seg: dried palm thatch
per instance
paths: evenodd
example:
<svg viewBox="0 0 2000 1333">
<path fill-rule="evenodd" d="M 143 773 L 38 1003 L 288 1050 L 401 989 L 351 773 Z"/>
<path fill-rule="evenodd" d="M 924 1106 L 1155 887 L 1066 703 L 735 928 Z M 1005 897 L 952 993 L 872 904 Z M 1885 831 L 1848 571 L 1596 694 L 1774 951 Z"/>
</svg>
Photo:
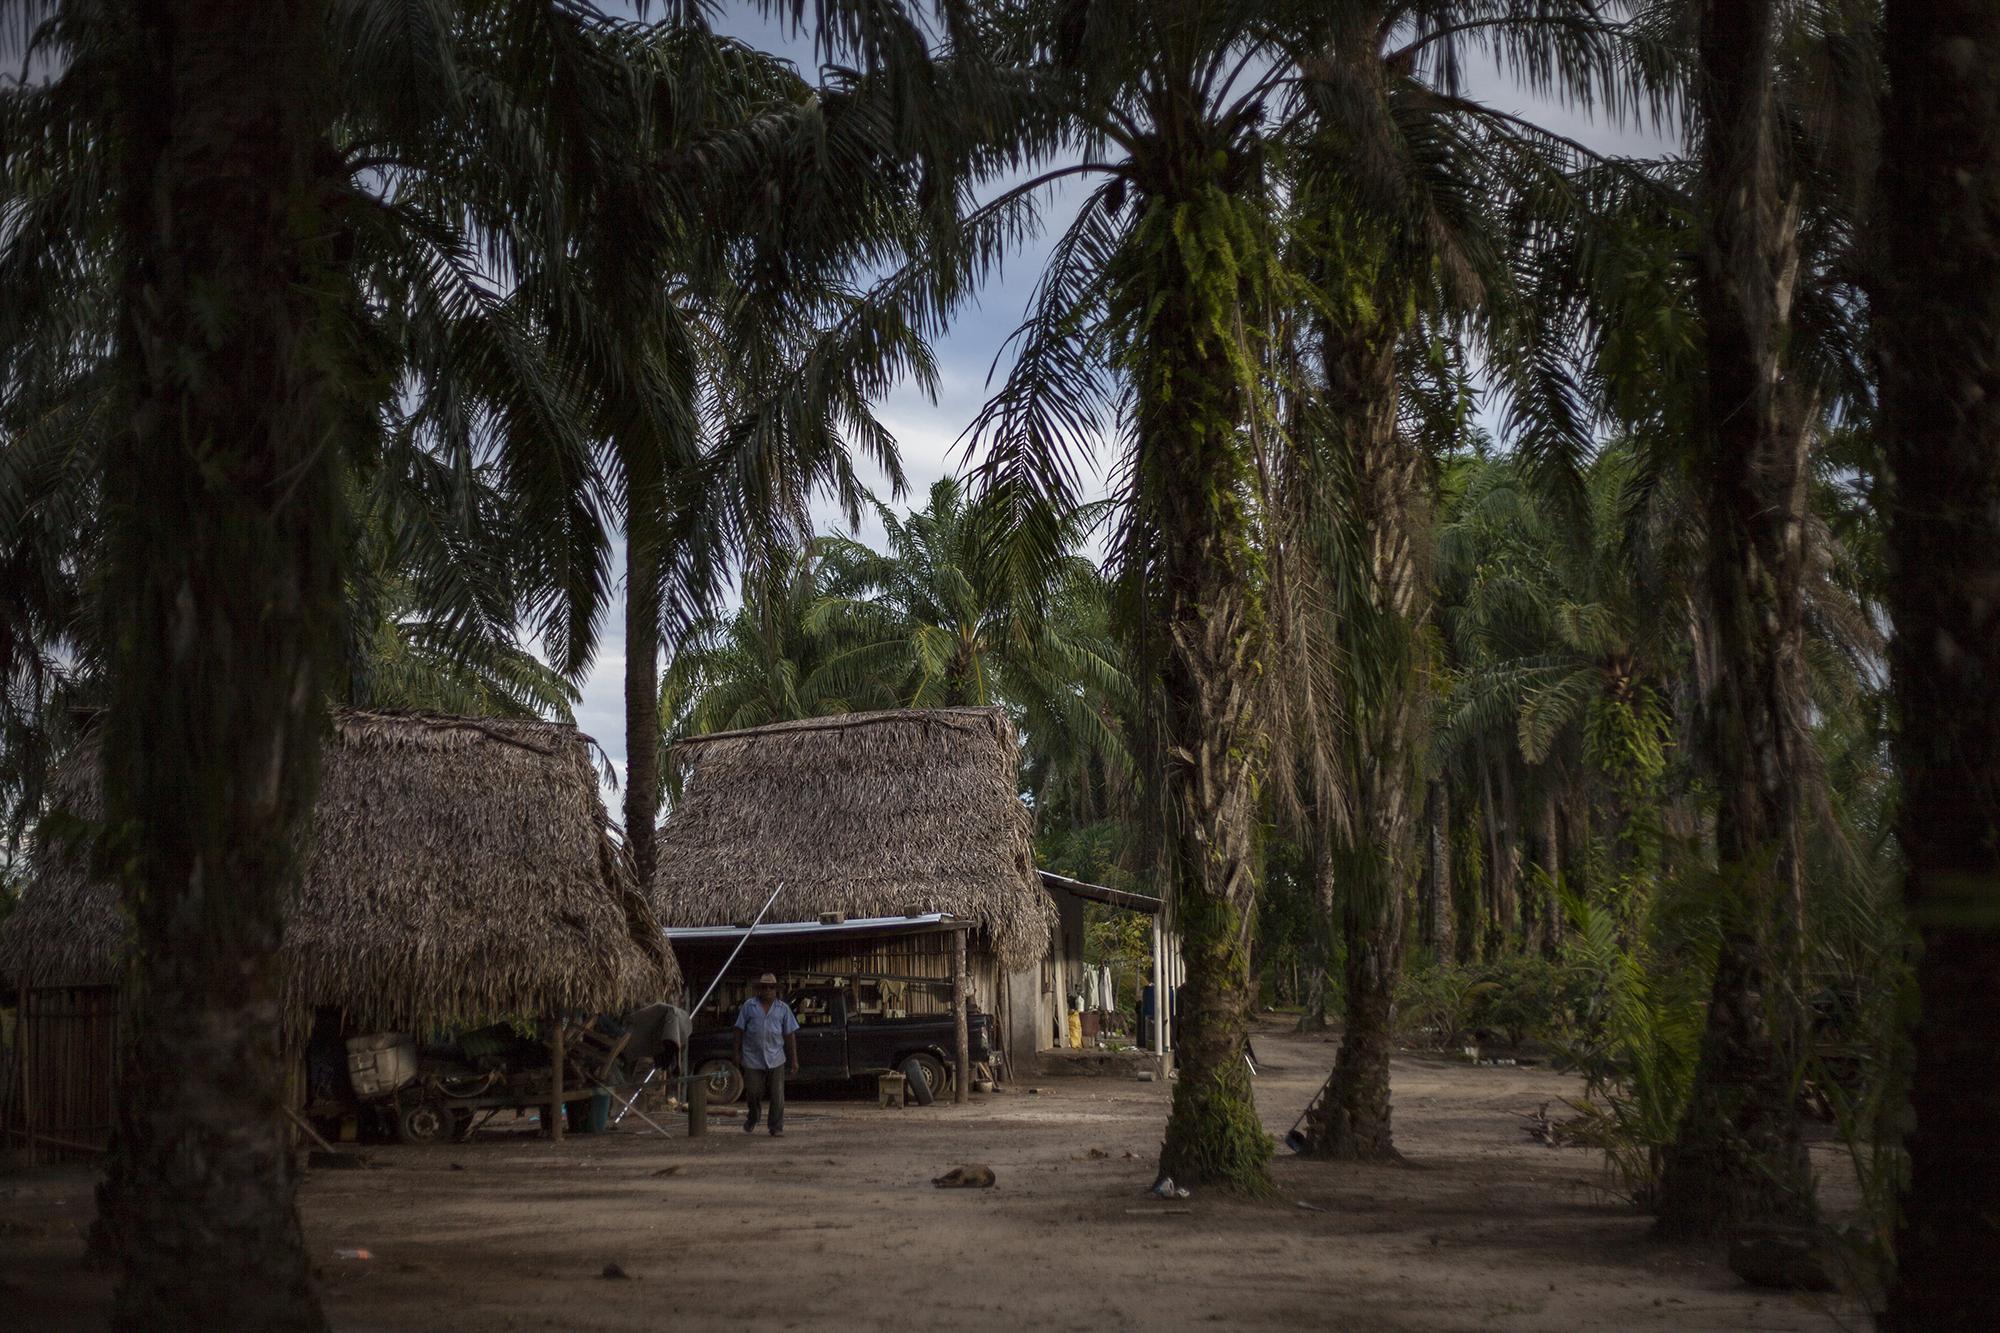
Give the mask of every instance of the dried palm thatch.
<svg viewBox="0 0 2000 1333">
<path fill-rule="evenodd" d="M 390 1028 L 470 1022 L 501 1014 L 615 1010 L 659 997 L 680 986 L 679 970 L 606 822 L 585 737 L 563 724 L 337 710 L 283 947 L 288 1007 L 293 1022 L 316 1006 L 340 1006 L 358 1026 Z M 98 754 L 87 742 L 66 763 L 57 783 L 58 810 L 36 842 L 27 891 L 0 931 L 0 974 L 34 985 L 102 984 L 118 977 L 129 947 L 128 926 L 113 885 L 88 873 L 87 832 L 101 814 Z"/>
<path fill-rule="evenodd" d="M 690 770 L 682 799 L 661 828 L 652 899 L 662 922 L 699 927 L 750 920 L 778 885 L 786 886 L 772 917 L 796 920 L 835 910 L 857 916 L 941 912 L 979 922 L 1004 965 L 1023 967 L 1046 953 L 1054 910 L 1033 869 L 1030 816 L 1017 791 L 1017 741 L 1003 711 L 993 707 L 848 714 L 694 738 L 676 745 L 675 759 Z"/>
</svg>

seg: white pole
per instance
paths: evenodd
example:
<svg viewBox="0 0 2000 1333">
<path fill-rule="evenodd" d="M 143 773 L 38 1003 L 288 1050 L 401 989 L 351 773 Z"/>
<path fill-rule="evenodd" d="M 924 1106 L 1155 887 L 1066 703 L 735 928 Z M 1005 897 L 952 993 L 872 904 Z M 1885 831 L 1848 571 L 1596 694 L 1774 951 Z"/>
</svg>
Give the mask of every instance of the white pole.
<svg viewBox="0 0 2000 1333">
<path fill-rule="evenodd" d="M 773 891 L 744 934 L 688 1014 L 690 1041 L 692 1037 L 693 1021 L 707 1001 L 785 887 L 781 881 Z M 639 1098 L 659 1071 L 655 1066 L 609 1122 L 613 1126 L 618 1125 L 627 1113 L 632 1111 Z M 680 1051 L 676 1083 L 677 1087 L 684 1087 L 688 1079 L 685 1042 Z"/>
<path fill-rule="evenodd" d="M 1156 915 L 1153 919 L 1153 974 L 1152 981 L 1155 997 L 1154 1031 L 1152 1044 L 1154 1051 L 1162 1057 L 1164 1073 L 1165 1033 L 1165 983 L 1166 975 L 1164 941 L 1160 918 Z"/>
<path fill-rule="evenodd" d="M 1066 969 L 1067 935 L 1059 923 L 1053 972 L 1054 1004 L 1056 1019 L 1056 1034 L 1054 1045 L 1055 1049 L 1065 1049 L 1067 1045 L 1067 1004 Z"/>
</svg>

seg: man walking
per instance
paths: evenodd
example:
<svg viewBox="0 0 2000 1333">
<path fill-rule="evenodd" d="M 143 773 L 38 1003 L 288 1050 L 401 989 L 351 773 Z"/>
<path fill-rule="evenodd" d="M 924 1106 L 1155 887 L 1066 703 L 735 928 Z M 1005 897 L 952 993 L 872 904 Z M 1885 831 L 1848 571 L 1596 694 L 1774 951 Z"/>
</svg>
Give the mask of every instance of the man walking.
<svg viewBox="0 0 2000 1333">
<path fill-rule="evenodd" d="M 770 1105 L 769 1132 L 775 1138 L 783 1135 L 784 1089 L 787 1071 L 798 1072 L 796 1033 L 800 1026 L 788 1004 L 778 998 L 777 978 L 767 971 L 757 979 L 753 996 L 745 1001 L 735 1021 L 735 1060 L 743 1075 L 748 1106 L 745 1133 L 755 1132 L 762 1102 L 768 1097 Z"/>
</svg>

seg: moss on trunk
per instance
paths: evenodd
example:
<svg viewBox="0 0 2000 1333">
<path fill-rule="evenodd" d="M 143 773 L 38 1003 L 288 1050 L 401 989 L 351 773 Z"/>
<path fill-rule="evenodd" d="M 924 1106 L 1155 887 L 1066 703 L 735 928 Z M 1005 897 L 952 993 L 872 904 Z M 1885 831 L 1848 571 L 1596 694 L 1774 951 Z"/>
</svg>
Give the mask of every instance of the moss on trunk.
<svg viewBox="0 0 2000 1333">
<path fill-rule="evenodd" d="M 1179 915 L 1188 979 L 1177 999 L 1176 1050 L 1179 1071 L 1158 1170 L 1181 1184 L 1215 1184 L 1253 1195 L 1268 1192 L 1272 1139 L 1257 1116 L 1245 1052 L 1252 989 L 1240 912 L 1224 901 L 1188 902 Z"/>
</svg>

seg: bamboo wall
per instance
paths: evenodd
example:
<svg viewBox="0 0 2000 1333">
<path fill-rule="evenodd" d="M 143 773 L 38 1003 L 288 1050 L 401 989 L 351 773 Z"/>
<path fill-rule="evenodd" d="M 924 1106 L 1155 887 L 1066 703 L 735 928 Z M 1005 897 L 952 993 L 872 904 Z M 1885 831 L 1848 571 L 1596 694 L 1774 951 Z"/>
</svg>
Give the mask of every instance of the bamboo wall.
<svg viewBox="0 0 2000 1333">
<path fill-rule="evenodd" d="M 93 1158 L 107 1149 L 113 1120 L 113 1088 L 119 1045 L 119 1003 L 115 987 L 23 988 L 16 1017 L 11 1079 L 0 1091 L 0 1120 L 9 1146 L 26 1149 L 34 1161 Z"/>
</svg>

